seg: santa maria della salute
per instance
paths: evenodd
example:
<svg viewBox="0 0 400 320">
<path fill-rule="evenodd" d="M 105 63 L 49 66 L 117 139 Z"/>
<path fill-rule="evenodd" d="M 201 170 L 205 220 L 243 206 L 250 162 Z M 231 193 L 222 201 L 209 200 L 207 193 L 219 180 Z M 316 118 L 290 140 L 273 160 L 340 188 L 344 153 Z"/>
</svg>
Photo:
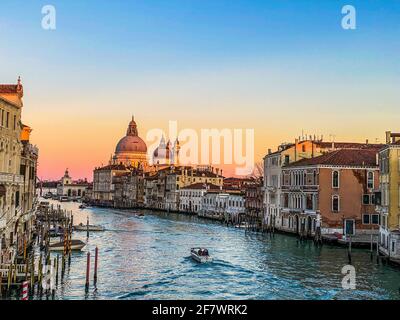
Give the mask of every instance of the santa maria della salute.
<svg viewBox="0 0 400 320">
<path fill-rule="evenodd" d="M 137 125 L 133 117 L 129 124 L 126 134 L 118 143 L 116 147 L 114 156 L 111 157 L 109 165 L 117 165 L 142 169 L 146 171 L 149 169 L 149 158 L 147 154 L 147 146 L 143 139 L 139 135 Z M 152 155 L 151 154 L 152 159 L 151 163 L 154 165 L 179 165 L 179 157 L 180 145 L 178 139 L 176 139 L 173 145 L 170 141 L 166 142 L 163 136 L 159 145 L 154 151 Z"/>
<path fill-rule="evenodd" d="M 139 137 L 138 132 L 137 125 L 133 116 L 127 128 L 126 136 L 121 139 L 118 143 L 116 147 L 115 154 L 112 158 L 110 164 L 118 165 L 122 165 L 136 167 L 140 167 L 144 168 L 148 166 L 147 151 L 147 146 L 143 139 Z"/>
</svg>

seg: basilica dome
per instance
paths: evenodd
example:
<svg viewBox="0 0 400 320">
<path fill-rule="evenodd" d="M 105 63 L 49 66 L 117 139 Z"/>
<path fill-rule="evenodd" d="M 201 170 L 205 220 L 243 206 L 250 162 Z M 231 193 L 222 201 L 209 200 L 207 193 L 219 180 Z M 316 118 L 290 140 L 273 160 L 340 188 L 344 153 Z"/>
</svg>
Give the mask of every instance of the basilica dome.
<svg viewBox="0 0 400 320">
<path fill-rule="evenodd" d="M 140 137 L 136 136 L 125 136 L 125 137 L 121 139 L 118 143 L 116 147 L 116 153 L 131 152 L 141 152 L 146 153 L 147 151 L 147 147 L 145 143 Z"/>
<path fill-rule="evenodd" d="M 132 166 L 143 165 L 147 164 L 147 147 L 145 142 L 139 137 L 136 123 L 132 117 L 127 130 L 126 136 L 121 139 L 118 143 L 115 150 L 115 154 L 113 158 L 115 164 L 123 164 Z"/>
</svg>

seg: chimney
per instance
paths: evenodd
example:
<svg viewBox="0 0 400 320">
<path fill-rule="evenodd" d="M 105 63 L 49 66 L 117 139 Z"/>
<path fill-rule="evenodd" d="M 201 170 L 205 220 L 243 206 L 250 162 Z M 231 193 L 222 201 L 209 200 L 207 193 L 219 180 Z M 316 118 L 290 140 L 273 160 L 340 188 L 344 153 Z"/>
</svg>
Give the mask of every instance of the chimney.
<svg viewBox="0 0 400 320">
<path fill-rule="evenodd" d="M 369 144 L 369 140 L 367 138 L 366 140 L 366 144 L 368 145 Z"/>
<path fill-rule="evenodd" d="M 390 144 L 391 142 L 390 141 L 391 135 L 391 131 L 386 131 L 386 144 Z"/>
<path fill-rule="evenodd" d="M 271 154 L 272 152 L 272 150 L 270 149 L 268 149 L 268 154 Z"/>
</svg>

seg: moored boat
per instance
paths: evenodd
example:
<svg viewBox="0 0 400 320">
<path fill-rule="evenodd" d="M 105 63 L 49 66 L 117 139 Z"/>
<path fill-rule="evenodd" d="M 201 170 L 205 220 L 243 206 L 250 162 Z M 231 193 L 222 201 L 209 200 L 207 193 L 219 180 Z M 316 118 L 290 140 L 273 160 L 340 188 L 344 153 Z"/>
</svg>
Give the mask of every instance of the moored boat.
<svg viewBox="0 0 400 320">
<path fill-rule="evenodd" d="M 87 244 L 80 240 L 71 240 L 71 250 L 75 251 L 79 251 L 83 249 L 86 245 Z M 60 241 L 62 242 L 57 242 L 49 245 L 49 250 L 52 251 L 63 251 L 64 249 L 64 241 Z"/>
<path fill-rule="evenodd" d="M 103 226 L 99 225 L 85 225 L 81 223 L 82 224 L 77 225 L 73 227 L 75 231 L 87 231 L 94 232 L 103 231 L 106 229 Z"/>
<path fill-rule="evenodd" d="M 192 248 L 191 251 L 191 255 L 192 259 L 200 263 L 205 263 L 213 261 L 209 254 L 208 249 L 204 248 Z"/>
<path fill-rule="evenodd" d="M 248 225 L 247 222 L 241 222 L 240 224 L 236 224 L 235 227 L 236 228 L 242 228 L 246 229 Z"/>
</svg>

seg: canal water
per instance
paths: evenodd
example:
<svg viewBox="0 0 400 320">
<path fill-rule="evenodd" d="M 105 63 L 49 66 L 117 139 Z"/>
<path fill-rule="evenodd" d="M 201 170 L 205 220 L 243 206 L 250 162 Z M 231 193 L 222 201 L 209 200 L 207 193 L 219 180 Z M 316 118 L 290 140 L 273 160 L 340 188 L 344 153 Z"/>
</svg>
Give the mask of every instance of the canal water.
<svg viewBox="0 0 400 320">
<path fill-rule="evenodd" d="M 356 290 L 346 290 L 342 288 L 342 267 L 348 263 L 346 249 L 338 247 L 325 245 L 321 248 L 316 248 L 310 240 L 300 244 L 296 237 L 276 234 L 272 239 L 267 235 L 245 233 L 242 229 L 229 228 L 218 223 L 178 214 L 145 211 L 146 216 L 142 219 L 135 217 L 134 211 L 123 211 L 99 208 L 91 208 L 80 210 L 77 203 L 62 203 L 63 208 L 74 211 L 74 223 L 85 223 L 88 216 L 91 224 L 102 224 L 107 230 L 99 233 L 91 233 L 88 240 L 85 232 L 75 232 L 74 237 L 88 242 L 82 253 L 73 253 L 70 268 L 67 267 L 66 275 L 56 294 L 56 299 L 400 299 L 400 269 L 385 265 L 377 265 L 376 260 L 371 261 L 369 250 L 353 249 L 352 257 L 356 273 Z M 99 249 L 99 268 L 97 289 L 93 287 L 91 273 L 91 284 L 88 294 L 85 293 L 86 252 L 90 251 L 93 258 L 96 245 Z M 214 259 L 211 264 L 198 264 L 190 258 L 190 247 L 201 246 L 207 247 Z"/>
</svg>

